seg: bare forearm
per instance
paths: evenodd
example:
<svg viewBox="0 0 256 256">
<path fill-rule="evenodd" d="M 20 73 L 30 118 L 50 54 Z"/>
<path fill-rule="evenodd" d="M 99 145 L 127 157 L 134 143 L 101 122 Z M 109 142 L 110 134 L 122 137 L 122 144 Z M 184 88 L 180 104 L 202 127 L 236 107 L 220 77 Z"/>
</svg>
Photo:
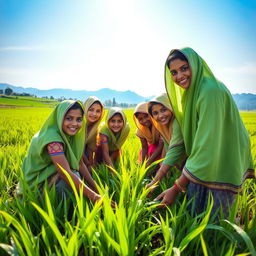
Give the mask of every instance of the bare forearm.
<svg viewBox="0 0 256 256">
<path fill-rule="evenodd" d="M 94 202 L 99 195 L 96 193 L 81 181 L 81 179 L 79 178 L 73 173 L 69 171 L 67 171 L 71 178 L 74 184 L 77 191 L 79 191 L 81 188 L 82 186 L 83 191 L 83 195 L 87 197 Z M 61 177 L 61 178 L 65 180 L 67 184 L 69 184 L 71 186 L 69 179 L 64 175 L 65 176 L 64 178 L 62 174 Z"/>
<path fill-rule="evenodd" d="M 114 170 L 114 166 L 113 163 L 109 154 L 105 153 L 103 153 L 103 157 L 104 161 L 107 165 L 112 167 Z"/>
<path fill-rule="evenodd" d="M 168 171 L 170 167 L 169 165 L 162 164 L 158 171 L 157 172 L 156 176 L 154 177 L 154 181 L 156 182 L 161 180 L 166 174 Z"/>
<path fill-rule="evenodd" d="M 85 152 L 83 155 L 83 162 L 84 162 L 86 166 L 90 165 L 90 163 L 86 155 L 85 156 Z"/>
<path fill-rule="evenodd" d="M 186 188 L 189 183 L 189 179 L 184 175 L 182 174 L 177 180 L 180 186 L 184 188 Z"/>
<path fill-rule="evenodd" d="M 88 170 L 86 166 L 81 162 L 80 165 L 80 169 L 79 171 L 86 181 L 90 184 L 94 191 L 98 192 L 98 190 L 96 184 Z"/>
</svg>

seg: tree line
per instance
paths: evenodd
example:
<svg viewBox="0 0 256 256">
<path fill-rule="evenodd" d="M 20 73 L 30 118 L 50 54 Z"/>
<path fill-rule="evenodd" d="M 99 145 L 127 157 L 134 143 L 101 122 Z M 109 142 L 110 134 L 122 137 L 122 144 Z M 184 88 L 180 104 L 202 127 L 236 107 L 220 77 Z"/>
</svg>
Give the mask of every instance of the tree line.
<svg viewBox="0 0 256 256">
<path fill-rule="evenodd" d="M 119 103 L 116 101 L 115 96 L 112 100 L 110 99 L 104 101 L 104 106 L 107 107 L 116 107 L 127 108 L 136 106 L 136 104 L 131 104 L 123 102 Z M 37 96 L 36 95 L 32 95 L 28 93 L 18 93 L 14 92 L 11 88 L 7 87 L 6 89 L 0 89 L 0 94 L 8 96 L 19 96 L 32 97 L 37 98 Z M 66 100 L 68 99 L 62 96 L 58 98 L 54 98 L 53 96 L 44 96 L 41 98 L 46 99 L 55 100 L 60 102 L 64 100 Z M 68 98 L 70 100 L 76 100 L 78 99 Z"/>
</svg>

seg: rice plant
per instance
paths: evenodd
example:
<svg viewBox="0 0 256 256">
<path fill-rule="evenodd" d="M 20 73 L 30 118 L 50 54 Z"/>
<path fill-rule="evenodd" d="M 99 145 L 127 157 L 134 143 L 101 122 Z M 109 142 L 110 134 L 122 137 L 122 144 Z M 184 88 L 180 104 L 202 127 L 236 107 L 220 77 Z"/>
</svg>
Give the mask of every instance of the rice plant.
<svg viewBox="0 0 256 256">
<path fill-rule="evenodd" d="M 164 209 L 147 197 L 148 191 L 144 186 L 149 182 L 148 169 L 143 165 L 138 164 L 137 159 L 140 143 L 135 134 L 135 127 L 133 123 L 131 110 L 126 112 L 131 125 L 131 133 L 122 151 L 122 157 L 113 175 L 105 165 L 101 165 L 93 171 L 93 176 L 99 186 L 99 191 L 103 197 L 102 201 L 93 204 L 80 193 L 75 190 L 68 196 L 60 199 L 55 192 L 54 188 L 50 190 L 46 185 L 42 194 L 36 189 L 31 190 L 27 187 L 24 197 L 20 198 L 16 195 L 15 190 L 18 180 L 22 178 L 21 165 L 31 138 L 35 134 L 52 109 L 27 109 L 0 109 L 0 194 L 0 255 L 206 255 L 256 255 L 255 247 L 256 243 L 256 180 L 246 180 L 243 192 L 239 195 L 228 219 L 214 220 L 211 216 L 212 200 L 209 200 L 207 209 L 199 215 L 192 217 L 188 210 L 190 204 L 185 195 L 179 195 L 175 204 Z M 256 163 L 256 113 L 243 113 L 242 117 L 251 137 L 253 156 Z M 175 168 L 156 190 L 156 194 L 170 186 L 179 175 Z M 117 204 L 114 210 L 110 205 L 110 200 L 114 200 Z"/>
</svg>

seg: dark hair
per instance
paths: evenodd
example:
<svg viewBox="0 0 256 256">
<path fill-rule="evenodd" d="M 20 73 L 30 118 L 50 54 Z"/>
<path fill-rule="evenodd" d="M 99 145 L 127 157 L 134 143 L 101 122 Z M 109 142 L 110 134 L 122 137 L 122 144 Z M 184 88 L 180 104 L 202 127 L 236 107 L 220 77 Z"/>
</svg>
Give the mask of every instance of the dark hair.
<svg viewBox="0 0 256 256">
<path fill-rule="evenodd" d="M 80 109 L 82 113 L 82 115 L 84 115 L 84 111 L 81 105 L 77 102 L 76 102 L 68 109 L 67 113 L 71 110 Z"/>
<path fill-rule="evenodd" d="M 103 108 L 103 104 L 98 100 L 95 101 L 91 104 L 89 108 L 93 105 L 95 104 L 99 104 L 101 107 L 102 110 Z"/>
<path fill-rule="evenodd" d="M 112 117 L 108 119 L 110 120 L 114 117 L 118 115 L 120 116 L 123 121 L 124 121 L 123 117 L 121 113 L 118 112 L 116 113 L 115 114 L 111 116 Z"/>
<path fill-rule="evenodd" d="M 134 114 L 137 119 L 138 117 L 139 114 L 144 114 L 149 115 L 147 113 L 143 112 L 137 112 Z"/>
<path fill-rule="evenodd" d="M 169 69 L 169 67 L 171 62 L 177 59 L 179 59 L 183 61 L 187 61 L 188 63 L 188 60 L 186 56 L 180 51 L 179 50 L 175 50 L 171 52 L 167 59 L 166 64 Z"/>
<path fill-rule="evenodd" d="M 163 104 L 159 102 L 153 102 L 155 101 L 149 103 L 148 112 L 151 116 L 153 116 L 152 113 L 152 108 L 153 106 L 158 104 L 163 105 Z"/>
</svg>

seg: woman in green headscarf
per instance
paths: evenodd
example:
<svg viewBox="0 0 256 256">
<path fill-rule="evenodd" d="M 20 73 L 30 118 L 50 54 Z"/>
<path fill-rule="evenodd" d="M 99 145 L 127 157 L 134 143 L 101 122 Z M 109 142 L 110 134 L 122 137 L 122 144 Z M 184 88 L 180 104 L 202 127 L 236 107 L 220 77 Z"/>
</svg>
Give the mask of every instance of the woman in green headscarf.
<svg viewBox="0 0 256 256">
<path fill-rule="evenodd" d="M 98 129 L 101 121 L 104 115 L 104 109 L 103 105 L 100 100 L 96 97 L 94 96 L 90 96 L 84 103 L 84 108 L 86 120 L 85 143 L 85 147 L 83 157 L 84 162 L 90 171 L 91 167 L 95 164 L 95 155 L 97 147 L 96 144 L 97 137 L 98 133 Z"/>
<path fill-rule="evenodd" d="M 114 169 L 114 161 L 116 161 L 120 155 L 122 146 L 127 138 L 130 130 L 130 126 L 124 113 L 121 108 L 114 107 L 109 109 L 105 122 L 100 129 L 99 134 L 98 144 L 98 148 L 96 153 L 97 161 L 98 163 L 105 162 L 106 164 Z"/>
<path fill-rule="evenodd" d="M 156 175 L 152 182 L 147 185 L 147 187 L 150 187 L 165 176 L 165 175 L 171 168 L 171 167 L 175 166 L 179 169 L 182 169 L 186 156 L 184 153 L 184 143 L 183 138 L 181 134 L 179 125 L 177 119 L 175 118 L 171 104 L 167 94 L 163 93 L 148 102 L 148 111 L 150 114 L 152 122 L 156 128 L 160 133 L 164 141 L 164 149 L 162 155 L 163 161 L 159 169 L 156 173 Z"/>
<path fill-rule="evenodd" d="M 235 103 L 230 93 L 223 83 L 217 80 L 203 59 L 192 48 L 185 48 L 178 50 L 172 50 L 166 61 L 165 70 L 165 77 L 166 89 L 172 105 L 175 116 L 177 118 L 184 140 L 184 149 L 188 157 L 180 177 L 176 181 L 173 187 L 165 191 L 156 198 L 156 200 L 161 199 L 163 204 L 169 204 L 173 203 L 176 197 L 177 193 L 187 191 L 188 198 L 194 197 L 196 206 L 198 211 L 204 210 L 207 203 L 208 195 L 212 193 L 214 200 L 213 212 L 221 206 L 224 211 L 224 215 L 228 216 L 228 210 L 234 201 L 236 194 L 242 190 L 243 181 L 247 178 L 255 178 L 255 172 L 253 168 L 249 137 L 242 121 Z"/>
<path fill-rule="evenodd" d="M 40 189 L 47 180 L 50 185 L 55 185 L 57 194 L 64 195 L 66 190 L 70 187 L 68 179 L 59 166 L 65 169 L 73 181 L 78 191 L 82 186 L 84 195 L 94 202 L 101 197 L 96 192 L 97 188 L 87 169 L 81 160 L 84 147 L 85 125 L 85 121 L 83 117 L 84 112 L 82 102 L 68 100 L 60 103 L 56 107 L 45 122 L 39 132 L 33 137 L 27 154 L 24 160 L 22 168 L 26 183 L 32 188 L 36 186 Z M 82 177 L 90 184 L 93 190 L 83 183 L 80 177 Z M 20 192 L 22 193 L 22 182 L 19 183 Z"/>
</svg>

